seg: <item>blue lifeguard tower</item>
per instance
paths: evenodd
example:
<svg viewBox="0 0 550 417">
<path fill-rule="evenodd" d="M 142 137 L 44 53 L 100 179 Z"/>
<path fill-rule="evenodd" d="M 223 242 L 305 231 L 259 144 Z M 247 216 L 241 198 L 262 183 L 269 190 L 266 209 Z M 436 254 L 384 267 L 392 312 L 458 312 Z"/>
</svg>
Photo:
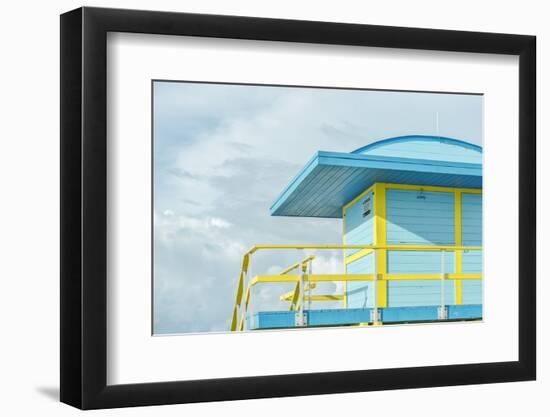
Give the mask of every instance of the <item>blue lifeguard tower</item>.
<svg viewBox="0 0 550 417">
<path fill-rule="evenodd" d="M 244 255 L 231 320 L 231 331 L 323 326 L 375 325 L 395 323 L 482 319 L 482 148 L 458 139 L 435 136 L 410 135 L 380 140 L 349 153 L 318 151 L 288 184 L 271 206 L 271 216 L 342 218 L 344 243 L 331 245 L 255 245 Z M 312 270 L 313 256 L 308 256 L 277 274 L 248 276 L 251 257 L 258 250 L 292 249 L 339 249 L 343 250 L 344 274 L 315 274 Z M 282 295 L 280 299 L 290 302 L 288 311 L 250 311 L 248 307 L 252 288 L 259 283 L 275 283 L 294 282 L 294 290 Z M 315 294 L 316 283 L 324 281 L 343 281 L 345 290 L 340 294 Z M 339 308 L 311 309 L 311 301 L 339 300 Z"/>
</svg>

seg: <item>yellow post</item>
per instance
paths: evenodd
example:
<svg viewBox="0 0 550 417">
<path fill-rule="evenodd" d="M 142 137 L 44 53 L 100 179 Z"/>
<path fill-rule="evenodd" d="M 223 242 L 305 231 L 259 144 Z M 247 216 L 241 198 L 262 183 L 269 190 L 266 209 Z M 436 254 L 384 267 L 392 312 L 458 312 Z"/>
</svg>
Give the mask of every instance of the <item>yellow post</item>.
<svg viewBox="0 0 550 417">
<path fill-rule="evenodd" d="M 376 183 L 374 186 L 374 245 L 386 245 L 386 186 L 382 183 Z M 386 280 L 380 279 L 376 281 L 376 292 L 377 308 L 382 308 L 387 307 L 387 284 Z M 375 264 L 377 270 L 373 272 L 376 274 L 387 274 L 387 249 L 379 249 L 375 252 L 377 258 Z"/>
<path fill-rule="evenodd" d="M 343 245 L 346 245 L 346 207 L 345 205 L 342 209 L 342 229 Z M 344 308 L 347 308 L 347 281 L 344 281 L 344 285 L 343 292 L 344 292 L 343 305 Z M 347 274 L 347 263 L 346 261 L 347 253 L 346 249 L 343 249 L 343 251 L 344 273 Z"/>
<path fill-rule="evenodd" d="M 342 232 L 343 240 L 343 244 L 346 245 L 346 241 L 345 237 L 346 231 L 346 210 L 358 201 L 369 193 L 374 191 L 375 184 L 370 186 L 358 195 L 348 202 L 342 207 L 342 218 L 343 220 L 342 225 L 343 229 Z M 346 249 L 343 249 L 344 267 L 344 271 L 347 275 L 347 264 L 352 262 L 357 259 L 367 254 L 367 252 L 361 250 L 348 257 Z M 344 301 L 343 299 L 344 308 L 348 308 L 347 297 L 347 281 L 344 281 Z"/>
<path fill-rule="evenodd" d="M 461 221 L 462 217 L 461 208 L 461 191 L 454 191 L 454 223 L 455 245 L 460 247 L 462 244 L 462 228 Z M 462 304 L 462 279 L 455 279 L 455 304 Z M 462 273 L 462 250 L 454 250 L 455 260 L 455 273 Z"/>
</svg>

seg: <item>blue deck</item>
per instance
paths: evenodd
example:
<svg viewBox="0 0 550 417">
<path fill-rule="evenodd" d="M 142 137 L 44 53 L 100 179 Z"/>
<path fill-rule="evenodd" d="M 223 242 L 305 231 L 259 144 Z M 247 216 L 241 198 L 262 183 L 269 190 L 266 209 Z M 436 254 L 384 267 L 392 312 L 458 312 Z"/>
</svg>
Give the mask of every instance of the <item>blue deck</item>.
<svg viewBox="0 0 550 417">
<path fill-rule="evenodd" d="M 348 309 L 324 309 L 305 311 L 309 326 L 339 326 L 370 322 L 372 308 L 350 308 Z M 379 309 L 382 322 L 391 323 L 423 321 L 438 321 L 438 306 L 415 306 L 413 307 L 392 307 Z M 291 328 L 295 327 L 295 311 L 272 311 L 270 312 L 258 312 L 253 315 L 253 325 L 247 320 L 248 328 L 253 329 L 264 329 Z M 448 320 L 482 319 L 482 304 L 477 304 L 462 305 L 447 305 Z"/>
</svg>

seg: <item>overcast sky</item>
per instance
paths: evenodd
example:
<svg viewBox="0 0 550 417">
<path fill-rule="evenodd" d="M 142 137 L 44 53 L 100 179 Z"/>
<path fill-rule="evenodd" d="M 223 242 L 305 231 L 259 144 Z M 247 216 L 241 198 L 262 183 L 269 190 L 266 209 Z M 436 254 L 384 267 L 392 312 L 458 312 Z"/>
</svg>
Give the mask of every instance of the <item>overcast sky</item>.
<svg viewBox="0 0 550 417">
<path fill-rule="evenodd" d="M 154 82 L 154 330 L 157 334 L 228 330 L 242 254 L 255 243 L 342 243 L 341 219 L 284 218 L 270 216 L 269 207 L 288 182 L 318 150 L 349 152 L 379 139 L 410 134 L 436 135 L 436 113 L 439 113 L 439 134 L 481 145 L 482 129 L 482 96 L 468 95 L 391 92 L 170 82 Z M 296 250 L 253 255 L 252 273 L 274 273 L 300 259 L 304 255 Z M 288 303 L 278 302 L 278 295 L 288 289 L 288 284 L 274 288 L 265 283 L 254 291 L 254 309 L 288 309 Z M 326 273 L 343 271 L 340 253 L 318 251 L 314 265 L 314 271 Z M 327 283 L 321 292 L 338 292 L 336 284 Z"/>
</svg>

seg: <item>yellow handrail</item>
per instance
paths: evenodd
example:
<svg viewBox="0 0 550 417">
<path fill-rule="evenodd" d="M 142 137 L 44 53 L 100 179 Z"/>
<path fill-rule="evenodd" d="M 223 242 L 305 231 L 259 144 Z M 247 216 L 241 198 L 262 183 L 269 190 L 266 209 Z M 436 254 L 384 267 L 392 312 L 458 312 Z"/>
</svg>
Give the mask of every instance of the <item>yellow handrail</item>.
<svg viewBox="0 0 550 417">
<path fill-rule="evenodd" d="M 259 244 L 251 247 L 246 253 L 246 254 L 250 255 L 259 250 L 266 249 L 372 249 L 401 250 L 432 250 L 436 251 L 441 250 L 481 250 L 483 246 L 466 246 L 444 245 L 411 245 L 407 244 L 365 245 L 353 245 L 331 244 L 309 244 L 289 245 L 275 244 L 271 245 L 265 244 Z"/>
<path fill-rule="evenodd" d="M 250 251 L 244 254 L 238 281 L 237 289 L 230 327 L 231 331 L 237 331 L 237 327 L 239 331 L 243 331 L 246 318 L 246 313 L 249 301 L 251 289 L 253 285 L 249 284 L 244 295 L 244 306 L 242 302 L 245 276 L 247 274 L 249 265 L 251 252 Z M 305 266 L 316 257 L 312 255 L 309 255 L 300 261 L 282 270 L 277 276 L 284 275 L 291 271 L 300 267 L 300 265 L 305 272 Z M 242 310 L 241 319 L 238 324 L 238 314 L 239 306 Z M 297 301 L 293 300 L 291 303 L 291 310 L 293 304 L 296 305 Z M 299 282 L 295 285 L 299 288 Z"/>
<path fill-rule="evenodd" d="M 365 245 L 319 244 L 258 244 L 251 247 L 243 256 L 241 269 L 238 280 L 234 306 L 230 327 L 230 331 L 244 330 L 247 309 L 251 290 L 254 285 L 260 282 L 296 282 L 295 290 L 280 296 L 287 301 L 291 301 L 290 309 L 297 308 L 299 301 L 296 296 L 299 292 L 300 275 L 286 275 L 291 271 L 305 265 L 313 260 L 314 256 L 310 255 L 301 261 L 289 266 L 276 275 L 258 275 L 252 278 L 245 289 L 244 281 L 248 270 L 251 255 L 260 250 L 275 249 L 369 249 L 373 250 L 382 249 L 388 250 L 433 251 L 459 251 L 482 250 L 482 246 L 429 245 L 409 245 L 405 244 Z M 429 280 L 436 279 L 441 279 L 442 274 L 438 273 L 430 274 L 388 274 L 364 274 L 321 274 L 313 275 L 303 274 L 303 278 L 307 285 L 315 285 L 314 283 L 320 281 L 390 280 L 423 279 Z M 444 273 L 444 279 L 482 279 L 481 274 L 471 273 Z M 341 297 L 340 295 L 309 296 L 308 300 L 315 301 L 331 300 L 335 297 Z M 240 323 L 238 323 L 238 313 L 239 307 L 242 311 Z"/>
</svg>

